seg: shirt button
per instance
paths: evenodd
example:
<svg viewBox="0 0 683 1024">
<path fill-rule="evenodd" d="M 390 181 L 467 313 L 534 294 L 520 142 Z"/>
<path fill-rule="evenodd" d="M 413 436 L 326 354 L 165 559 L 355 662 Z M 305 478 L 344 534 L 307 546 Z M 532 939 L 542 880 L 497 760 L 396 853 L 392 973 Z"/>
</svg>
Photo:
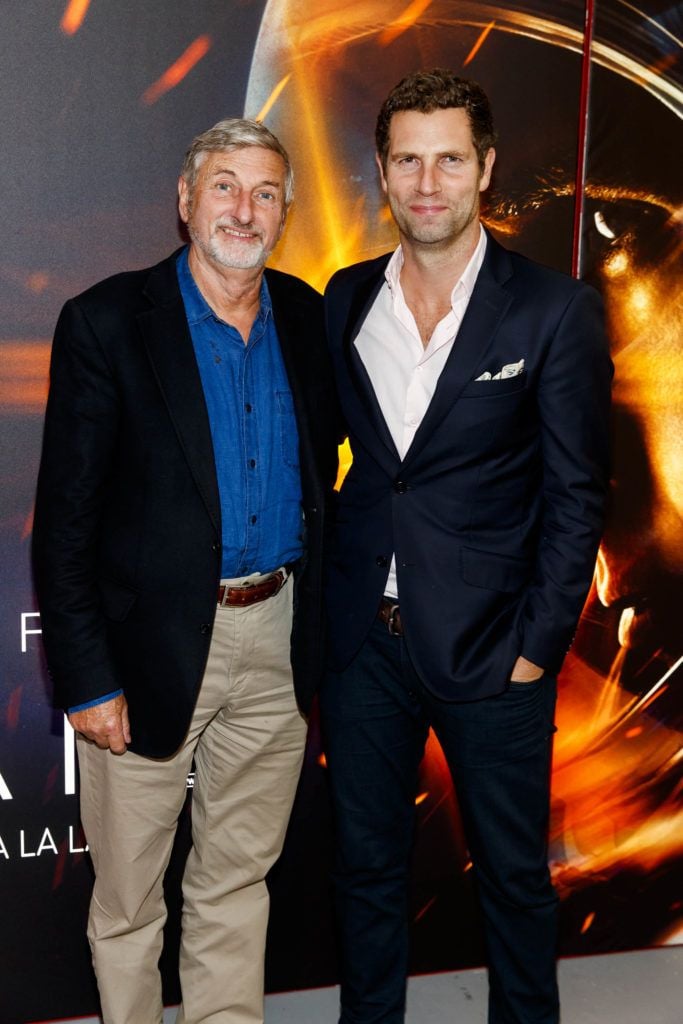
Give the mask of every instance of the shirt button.
<svg viewBox="0 0 683 1024">
<path fill-rule="evenodd" d="M 249 464 L 251 468 L 255 468 L 256 464 L 256 460 L 254 459 L 250 459 Z"/>
<path fill-rule="evenodd" d="M 251 413 L 252 411 L 252 406 L 250 403 L 246 403 L 245 406 L 245 410 L 247 413 Z"/>
<path fill-rule="evenodd" d="M 254 525 L 257 521 L 257 517 L 256 515 L 252 515 L 250 518 L 250 522 Z"/>
</svg>

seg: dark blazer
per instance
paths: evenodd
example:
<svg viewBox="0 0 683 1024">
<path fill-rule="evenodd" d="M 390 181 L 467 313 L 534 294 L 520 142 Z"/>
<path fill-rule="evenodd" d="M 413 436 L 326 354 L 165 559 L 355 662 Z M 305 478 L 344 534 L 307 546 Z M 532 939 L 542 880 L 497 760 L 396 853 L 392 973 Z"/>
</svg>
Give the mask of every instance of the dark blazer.
<svg viewBox="0 0 683 1024">
<path fill-rule="evenodd" d="M 326 290 L 326 320 L 340 398 L 354 459 L 340 494 L 326 587 L 331 626 L 331 666 L 342 669 L 362 644 L 378 611 L 392 552 L 396 553 L 402 621 L 408 650 L 425 685 L 444 699 L 473 699 L 503 691 L 519 653 L 551 672 L 559 671 L 592 579 L 608 479 L 608 416 L 612 368 L 604 335 L 601 299 L 594 289 L 502 248 L 489 236 L 485 259 L 464 318 L 429 407 L 405 458 L 400 460 L 353 341 L 382 284 L 388 256 L 339 271 Z M 480 381 L 475 378 L 524 358 L 524 372 L 507 379 Z"/>
<path fill-rule="evenodd" d="M 129 705 L 134 752 L 159 758 L 178 749 L 189 724 L 207 658 L 215 611 L 221 560 L 220 506 L 208 415 L 176 273 L 175 254 L 153 268 L 116 275 L 65 304 L 56 331 L 34 526 L 34 563 L 45 649 L 58 705 L 70 707 L 123 687 Z M 321 558 L 327 506 L 337 467 L 336 402 L 323 330 L 322 298 L 302 280 L 266 269 L 274 316 L 297 417 L 307 552 L 296 574 L 292 658 L 298 702 L 307 712 L 321 669 Z"/>
</svg>

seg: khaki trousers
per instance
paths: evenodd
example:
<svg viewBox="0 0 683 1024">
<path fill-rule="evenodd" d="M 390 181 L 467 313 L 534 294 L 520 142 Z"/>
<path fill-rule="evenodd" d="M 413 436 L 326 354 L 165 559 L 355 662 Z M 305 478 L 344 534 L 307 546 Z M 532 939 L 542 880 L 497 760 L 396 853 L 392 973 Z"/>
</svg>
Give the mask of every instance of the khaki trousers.
<svg viewBox="0 0 683 1024">
<path fill-rule="evenodd" d="M 196 771 L 192 811 L 192 844 L 184 875 L 180 975 L 183 1000 L 177 1024 L 260 1024 L 263 1020 L 263 978 L 265 941 L 269 904 L 265 875 L 280 853 L 298 780 L 307 728 L 295 702 L 289 658 L 293 586 L 291 578 L 276 596 L 246 608 L 218 608 L 206 670 L 188 735 L 181 749 L 170 759 L 154 760 L 128 752 L 118 757 L 78 737 L 82 819 L 96 874 L 87 930 L 100 994 L 104 1024 L 160 1024 L 163 1012 L 158 964 L 166 912 L 162 886 L 193 757 Z"/>
</svg>

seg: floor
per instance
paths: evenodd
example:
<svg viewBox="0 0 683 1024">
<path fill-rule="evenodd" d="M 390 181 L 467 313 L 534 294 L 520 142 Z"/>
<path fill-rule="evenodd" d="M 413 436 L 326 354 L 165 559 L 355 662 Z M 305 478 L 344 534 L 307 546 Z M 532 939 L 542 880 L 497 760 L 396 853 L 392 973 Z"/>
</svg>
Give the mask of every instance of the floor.
<svg viewBox="0 0 683 1024">
<path fill-rule="evenodd" d="M 683 946 L 670 946 L 651 950 L 563 960 L 559 969 L 563 1024 L 683 1024 Z M 411 978 L 409 985 L 406 1024 L 486 1024 L 486 978 L 483 969 Z M 265 1024 L 335 1024 L 338 996 L 336 987 L 268 996 L 266 1000 Z M 164 1013 L 164 1024 L 174 1024 L 177 1010 L 170 1008 Z M 77 1024 L 99 1024 L 96 1018 L 81 1018 Z"/>
</svg>

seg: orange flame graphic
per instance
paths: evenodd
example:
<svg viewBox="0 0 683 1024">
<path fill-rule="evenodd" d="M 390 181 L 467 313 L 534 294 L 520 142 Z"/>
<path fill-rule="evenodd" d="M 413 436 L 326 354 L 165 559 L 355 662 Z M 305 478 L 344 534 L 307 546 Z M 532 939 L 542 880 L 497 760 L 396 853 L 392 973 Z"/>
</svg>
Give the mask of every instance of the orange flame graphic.
<svg viewBox="0 0 683 1024">
<path fill-rule="evenodd" d="M 192 42 L 176 61 L 143 93 L 141 100 L 146 105 L 151 105 L 166 93 L 177 86 L 200 60 L 207 54 L 213 43 L 209 35 L 202 35 Z"/>
<path fill-rule="evenodd" d="M 491 21 L 484 29 L 465 59 L 463 63 L 463 67 L 468 66 L 472 61 L 483 45 L 491 31 L 495 25 L 495 21 Z"/>
<path fill-rule="evenodd" d="M 387 46 L 407 30 L 414 25 L 431 4 L 432 0 L 413 0 L 413 2 L 378 35 L 378 42 L 380 46 Z"/>
<path fill-rule="evenodd" d="M 91 0 L 69 0 L 61 20 L 60 25 L 61 31 L 68 35 L 74 35 L 80 28 L 84 20 L 90 6 Z"/>
</svg>

